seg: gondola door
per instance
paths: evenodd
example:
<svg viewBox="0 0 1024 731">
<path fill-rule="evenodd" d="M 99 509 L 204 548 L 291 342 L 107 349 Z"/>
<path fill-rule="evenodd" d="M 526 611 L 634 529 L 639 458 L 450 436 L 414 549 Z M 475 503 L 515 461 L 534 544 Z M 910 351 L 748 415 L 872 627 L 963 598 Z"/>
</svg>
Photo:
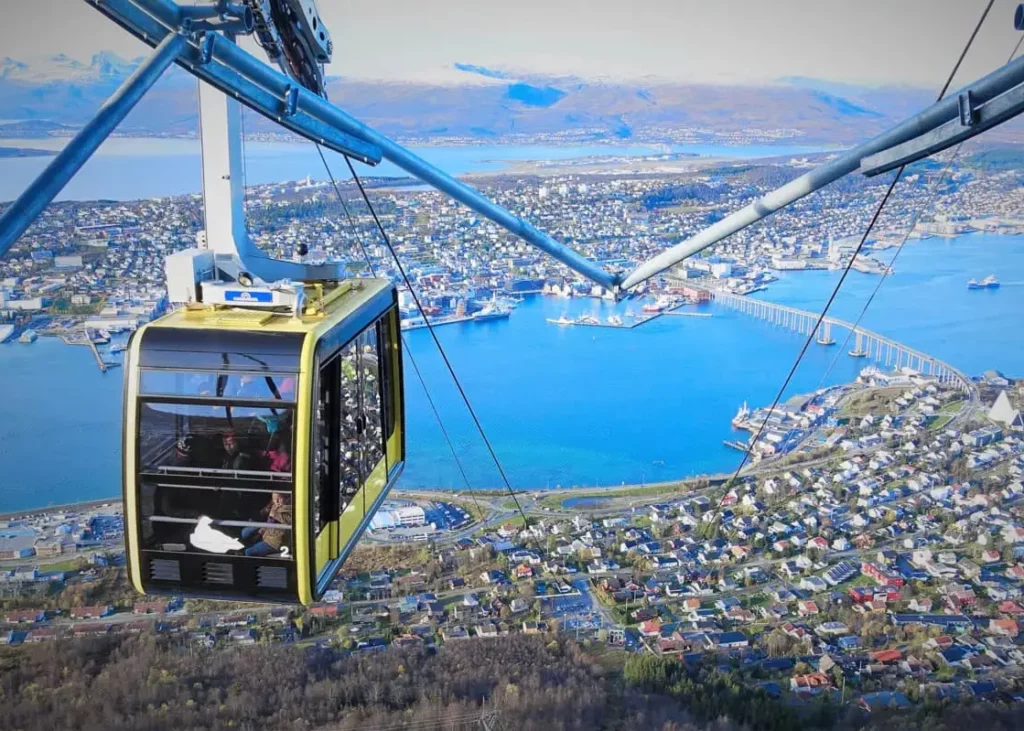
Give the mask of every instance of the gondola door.
<svg viewBox="0 0 1024 731">
<path fill-rule="evenodd" d="M 339 434 L 340 402 L 339 385 L 340 357 L 336 354 L 320 367 L 316 383 L 317 395 L 313 413 L 314 425 L 312 437 L 312 522 L 314 541 L 314 560 L 317 597 L 325 591 L 334 573 L 334 564 L 339 555 L 338 540 L 338 498 L 336 486 L 339 480 Z"/>
<path fill-rule="evenodd" d="M 340 380 L 341 386 L 342 410 L 340 427 L 341 461 L 339 540 L 340 556 L 346 557 L 358 539 L 362 527 L 374 510 L 387 482 L 387 468 L 385 456 L 382 423 L 381 370 L 379 320 L 354 338 L 342 351 Z"/>
</svg>

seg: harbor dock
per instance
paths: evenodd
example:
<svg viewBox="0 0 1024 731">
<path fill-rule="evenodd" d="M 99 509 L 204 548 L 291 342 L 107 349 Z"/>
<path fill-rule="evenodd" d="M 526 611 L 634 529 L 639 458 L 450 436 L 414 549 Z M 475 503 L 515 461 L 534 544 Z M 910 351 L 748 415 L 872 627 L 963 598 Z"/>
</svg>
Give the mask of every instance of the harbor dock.
<svg viewBox="0 0 1024 731">
<path fill-rule="evenodd" d="M 116 367 L 121 364 L 114 362 L 109 362 L 104 360 L 95 343 L 86 330 L 80 332 L 76 331 L 65 333 L 60 335 L 61 340 L 67 345 L 71 345 L 88 346 L 94 357 L 101 373 L 105 373 L 110 368 Z"/>
</svg>

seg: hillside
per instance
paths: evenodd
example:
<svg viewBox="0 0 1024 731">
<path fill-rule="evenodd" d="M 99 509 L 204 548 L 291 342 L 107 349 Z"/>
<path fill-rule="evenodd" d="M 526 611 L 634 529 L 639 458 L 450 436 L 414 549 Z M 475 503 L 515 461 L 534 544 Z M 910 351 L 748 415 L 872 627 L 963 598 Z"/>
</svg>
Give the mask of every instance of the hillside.
<svg viewBox="0 0 1024 731">
<path fill-rule="evenodd" d="M 356 654 L 329 649 L 265 644 L 209 650 L 185 647 L 182 638 L 144 634 L 134 637 L 108 637 L 0 648 L 0 729 L 44 730 L 59 729 L 156 731 L 160 729 L 258 729 L 295 731 L 317 729 L 477 729 L 484 714 L 492 730 L 551 729 L 657 729 L 663 731 L 782 731 L 788 729 L 900 729 L 1019 728 L 1024 716 L 1019 704 L 924 705 L 917 711 L 862 713 L 852 704 L 841 710 L 819 699 L 795 706 L 772 700 L 765 692 L 744 687 L 760 669 L 720 669 L 709 655 L 696 666 L 674 658 L 590 651 L 567 639 L 521 636 L 460 640 L 436 650 L 401 650 Z"/>
<path fill-rule="evenodd" d="M 680 127 L 705 136 L 758 133 L 792 143 L 847 142 L 872 134 L 929 103 L 933 93 L 925 89 L 840 86 L 809 79 L 786 79 L 765 87 L 595 80 L 572 77 L 522 76 L 466 64 L 454 64 L 466 82 L 441 85 L 368 81 L 334 77 L 329 82 L 329 96 L 354 115 L 390 134 L 406 138 L 459 137 L 493 140 L 511 136 L 552 135 L 576 139 L 630 139 L 675 141 Z M 138 63 L 103 52 L 86 64 L 61 55 L 36 65 L 7 58 L 0 62 L 0 137 L 20 137 L 49 134 L 82 124 Z M 195 82 L 187 72 L 173 67 L 130 115 L 119 131 L 132 134 L 194 134 L 197 127 Z M 272 124 L 252 114 L 246 125 L 249 132 L 272 131 Z"/>
</svg>

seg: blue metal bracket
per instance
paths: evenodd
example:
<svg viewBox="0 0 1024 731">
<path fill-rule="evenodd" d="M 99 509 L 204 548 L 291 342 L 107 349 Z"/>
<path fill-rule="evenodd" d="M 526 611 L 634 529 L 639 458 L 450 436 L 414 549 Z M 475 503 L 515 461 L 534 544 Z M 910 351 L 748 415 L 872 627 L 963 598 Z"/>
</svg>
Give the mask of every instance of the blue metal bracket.
<svg viewBox="0 0 1024 731">
<path fill-rule="evenodd" d="M 297 110 L 298 96 L 299 88 L 296 86 L 292 86 L 287 89 L 282 113 L 286 116 L 293 116 Z"/>
<path fill-rule="evenodd" d="M 958 112 L 961 125 L 965 127 L 975 124 L 978 120 L 977 109 L 971 91 L 968 89 L 958 95 Z"/>
<path fill-rule="evenodd" d="M 212 61 L 213 57 L 213 49 L 218 37 L 216 33 L 210 32 L 204 34 L 199 49 L 199 54 L 198 63 L 204 66 Z"/>
</svg>

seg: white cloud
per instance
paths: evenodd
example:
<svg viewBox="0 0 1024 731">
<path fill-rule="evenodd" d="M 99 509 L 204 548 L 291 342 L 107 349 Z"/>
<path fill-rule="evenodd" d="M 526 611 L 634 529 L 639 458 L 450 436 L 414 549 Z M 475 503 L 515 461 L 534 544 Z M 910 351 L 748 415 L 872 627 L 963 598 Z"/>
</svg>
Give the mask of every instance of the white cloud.
<svg viewBox="0 0 1024 731">
<path fill-rule="evenodd" d="M 383 0 L 373 3 L 321 0 L 319 8 L 335 40 L 335 59 L 328 73 L 362 78 L 434 81 L 471 80 L 451 70 L 455 61 L 534 72 L 622 78 L 654 77 L 674 80 L 744 82 L 803 76 L 860 83 L 909 83 L 938 88 L 948 73 L 985 5 L 984 0 L 860 0 L 854 3 L 837 0 L 523 0 L 501 4 L 477 0 Z M 145 47 L 84 2 L 63 0 L 5 0 L 8 6 L 0 32 L 2 54 L 23 59 L 62 53 L 86 61 L 97 51 L 109 49 L 130 58 L 146 52 Z M 1016 0 L 998 0 L 957 80 L 963 84 L 1003 63 L 1017 38 L 1011 23 Z"/>
</svg>

